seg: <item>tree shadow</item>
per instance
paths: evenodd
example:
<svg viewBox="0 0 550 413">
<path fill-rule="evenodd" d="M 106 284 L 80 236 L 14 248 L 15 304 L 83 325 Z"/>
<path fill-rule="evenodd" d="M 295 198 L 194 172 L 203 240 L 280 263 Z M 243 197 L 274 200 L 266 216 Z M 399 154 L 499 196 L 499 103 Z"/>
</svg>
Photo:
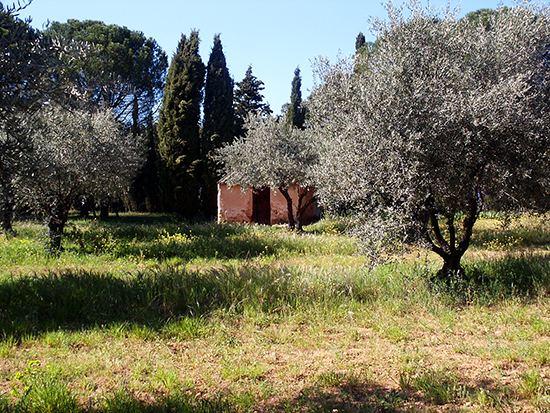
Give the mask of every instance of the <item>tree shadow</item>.
<svg viewBox="0 0 550 413">
<path fill-rule="evenodd" d="M 294 411 L 322 412 L 377 413 L 425 411 L 456 411 L 463 403 L 476 404 L 482 409 L 504 411 L 510 407 L 514 398 L 512 390 L 498 382 L 488 379 L 483 379 L 470 385 L 462 384 L 456 387 L 454 397 L 442 404 L 433 399 L 429 394 L 414 388 L 404 390 L 382 386 L 371 382 L 361 383 L 345 381 L 335 386 L 314 386 L 304 389 L 297 397 L 283 401 L 274 406 L 270 406 L 264 411 L 279 411 L 283 412 Z"/>
<path fill-rule="evenodd" d="M 0 337 L 21 337 L 27 335 L 59 330 L 77 331 L 91 327 L 117 325 L 123 323 L 127 325 L 141 325 L 158 330 L 163 328 L 168 321 L 183 317 L 199 317 L 220 309 L 236 312 L 244 311 L 245 306 L 256 306 L 258 311 L 269 311 L 278 306 L 294 306 L 300 298 L 296 296 L 290 277 L 284 277 L 285 270 L 252 266 L 219 268 L 207 271 L 189 270 L 181 267 L 167 266 L 157 270 L 147 270 L 127 277 L 79 270 L 68 270 L 29 277 L 5 277 L 0 280 Z"/>
<path fill-rule="evenodd" d="M 345 382 L 338 385 L 326 387 L 322 386 L 314 386 L 304 389 L 297 397 L 282 402 L 265 411 L 298 411 L 338 413 L 347 412 L 351 413 L 400 412 L 409 411 L 416 402 L 415 398 L 398 390 L 388 388 L 372 383 L 358 383 L 352 384 Z"/>
<path fill-rule="evenodd" d="M 317 384 L 305 388 L 295 396 L 287 397 L 283 394 L 264 399 L 253 396 L 249 398 L 225 389 L 208 389 L 203 397 L 198 389 L 170 387 L 170 390 L 157 390 L 152 393 L 134 392 L 130 389 L 118 390 L 106 395 L 102 401 L 82 400 L 79 408 L 75 406 L 76 399 L 64 385 L 56 386 L 56 382 L 40 380 L 42 376 L 38 375 L 36 384 L 41 390 L 36 387 L 31 387 L 21 400 L 13 400 L 12 404 L 5 398 L 0 398 L 0 412 L 18 412 L 25 411 L 25 405 L 39 405 L 46 411 L 59 411 L 59 406 L 71 404 L 72 408 L 63 411 L 106 413 L 146 412 L 151 413 L 182 412 L 221 413 L 246 412 L 269 413 L 299 412 L 348 413 L 379 413 L 429 411 L 462 411 L 461 407 L 467 403 L 486 411 L 508 411 L 516 399 L 511 390 L 494 381 L 483 379 L 472 386 L 459 386 L 463 389 L 444 403 L 438 403 L 422 392 L 414 389 L 403 390 L 380 385 L 371 381 L 363 381 L 345 379 L 335 385 Z M 60 389 L 53 397 L 43 398 L 54 388 Z"/>
<path fill-rule="evenodd" d="M 239 396 L 226 391 L 210 391 L 210 398 L 201 399 L 184 392 L 145 401 L 129 394 L 112 397 L 110 403 L 90 410 L 97 413 L 108 413 L 134 411 L 155 413 L 176 411 L 195 412 L 235 412 L 252 411 L 260 413 L 308 412 L 331 413 L 394 413 L 424 411 L 455 411 L 466 402 L 477 404 L 481 409 L 505 411 L 510 407 L 512 398 L 509 390 L 493 382 L 478 383 L 477 387 L 469 387 L 467 391 L 446 404 L 438 404 L 418 391 L 405 391 L 376 384 L 372 382 L 358 382 L 352 383 L 345 381 L 339 384 L 328 386 L 314 385 L 304 389 L 294 397 L 286 398 L 284 396 L 272 398 L 268 400 L 256 400 L 243 404 L 239 402 Z M 480 394 L 484 394 L 483 399 L 475 396 Z"/>
</svg>

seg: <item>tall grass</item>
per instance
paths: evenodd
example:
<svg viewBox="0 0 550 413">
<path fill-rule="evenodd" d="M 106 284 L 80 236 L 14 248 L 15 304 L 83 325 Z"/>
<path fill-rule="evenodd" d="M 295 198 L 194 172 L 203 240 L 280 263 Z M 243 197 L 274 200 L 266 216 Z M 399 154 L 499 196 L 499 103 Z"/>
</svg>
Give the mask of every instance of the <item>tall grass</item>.
<svg viewBox="0 0 550 413">
<path fill-rule="evenodd" d="M 229 262 L 278 260 L 296 257 L 333 256 L 337 254 L 348 256 L 356 250 L 351 238 L 338 235 L 328 229 L 308 232 L 300 235 L 279 228 L 255 225 L 216 224 L 210 223 L 194 224 L 178 222 L 166 217 L 124 215 L 119 218 L 104 222 L 93 220 L 73 220 L 67 225 L 63 242 L 64 251 L 58 256 L 50 257 L 46 249 L 46 237 L 41 225 L 28 222 L 15 224 L 19 236 L 10 240 L 0 237 L 0 274 L 16 274 L 45 273 L 66 268 L 88 269 L 94 271 L 126 273 L 141 268 L 167 264 L 172 265 L 205 264 L 209 266 L 218 263 L 226 266 Z"/>
<path fill-rule="evenodd" d="M 156 329 L 176 317 L 204 317 L 216 311 L 239 314 L 246 312 L 287 314 L 312 307 L 335 311 L 343 306 L 363 305 L 382 307 L 391 312 L 413 311 L 420 308 L 433 309 L 451 301 L 457 304 L 491 304 L 512 297 L 530 297 L 547 294 L 550 289 L 550 259 L 543 257 L 523 255 L 470 263 L 466 267 L 467 278 L 458 280 L 450 286 L 435 286 L 428 281 L 435 270 L 433 265 L 391 264 L 373 269 L 313 268 L 265 265 L 260 263 L 192 270 L 179 266 L 169 265 L 124 275 L 67 269 L 38 276 L 12 276 L 0 278 L 0 332 L 5 338 L 61 329 L 76 330 L 93 326 L 114 324 L 123 322 L 147 325 Z"/>
<path fill-rule="evenodd" d="M 252 265 L 237 268 L 233 267 L 204 270 L 187 270 L 181 267 L 170 267 L 140 272 L 132 276 L 123 277 L 80 271 L 66 271 L 59 273 L 51 273 L 38 277 L 6 277 L 0 280 L 0 329 L 4 336 L 20 336 L 32 333 L 65 329 L 79 329 L 93 326 L 124 322 L 144 324 L 156 327 L 175 317 L 201 317 L 218 310 L 238 314 L 246 311 L 272 313 L 297 311 L 303 307 L 325 305 L 333 309 L 346 302 L 372 302 L 381 291 L 380 286 L 374 284 L 372 279 L 360 271 L 353 274 L 335 274 L 324 271 L 312 273 L 297 269 Z"/>
</svg>

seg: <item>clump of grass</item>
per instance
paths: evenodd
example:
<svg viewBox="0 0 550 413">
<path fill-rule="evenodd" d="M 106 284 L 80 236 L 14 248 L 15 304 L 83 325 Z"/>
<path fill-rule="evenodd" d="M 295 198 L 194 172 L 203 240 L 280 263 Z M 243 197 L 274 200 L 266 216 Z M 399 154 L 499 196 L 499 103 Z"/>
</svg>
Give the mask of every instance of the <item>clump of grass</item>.
<svg viewBox="0 0 550 413">
<path fill-rule="evenodd" d="M 204 318 L 198 317 L 178 317 L 177 319 L 168 321 L 161 331 L 162 336 L 169 338 L 176 338 L 182 340 L 196 339 L 204 337 L 209 334 L 209 327 L 207 322 Z"/>
<path fill-rule="evenodd" d="M 469 392 L 466 386 L 460 384 L 458 375 L 453 369 L 424 367 L 415 369 L 406 368 L 400 373 L 399 380 L 399 385 L 403 391 L 420 391 L 426 399 L 438 405 L 441 405 L 463 400 L 468 396 Z"/>
<path fill-rule="evenodd" d="M 548 395 L 549 391 L 549 385 L 543 377 L 538 369 L 534 369 L 529 371 L 524 372 L 521 376 L 518 385 L 518 395 L 521 397 L 528 398 L 534 400 L 540 399 Z"/>
<path fill-rule="evenodd" d="M 347 381 L 349 377 L 348 374 L 340 372 L 329 371 L 323 373 L 318 376 L 317 381 L 321 386 L 330 387 L 338 386 Z"/>
<path fill-rule="evenodd" d="M 482 388 L 476 390 L 470 398 L 474 404 L 477 404 L 483 411 L 491 409 L 494 409 L 498 411 L 509 411 L 511 406 L 512 400 L 509 389 L 503 388 L 492 390 Z"/>
<path fill-rule="evenodd" d="M 25 371 L 17 373 L 14 379 L 20 384 L 12 390 L 12 394 L 16 401 L 14 407 L 14 411 L 28 413 L 73 413 L 80 410 L 77 397 L 69 391 L 68 386 L 48 368 L 42 369 L 38 361 L 30 361 Z M 6 411 L 10 411 L 9 404 Z"/>
<path fill-rule="evenodd" d="M 325 218 L 317 222 L 307 226 L 303 229 L 306 233 L 323 234 L 331 235 L 340 234 L 344 234 L 348 228 L 350 224 L 350 220 L 345 218 L 339 217 L 325 217 Z"/>
</svg>

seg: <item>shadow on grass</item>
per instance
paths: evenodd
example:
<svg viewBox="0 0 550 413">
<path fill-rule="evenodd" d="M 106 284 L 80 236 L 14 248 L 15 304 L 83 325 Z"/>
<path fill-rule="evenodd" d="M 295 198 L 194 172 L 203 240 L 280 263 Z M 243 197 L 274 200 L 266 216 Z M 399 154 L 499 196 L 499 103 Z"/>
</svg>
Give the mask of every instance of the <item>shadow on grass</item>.
<svg viewBox="0 0 550 413">
<path fill-rule="evenodd" d="M 113 413 L 164 413 L 168 412 L 189 413 L 233 413 L 253 411 L 258 412 L 298 412 L 302 411 L 313 412 L 399 412 L 410 411 L 410 405 L 414 400 L 400 392 L 371 384 L 351 386 L 347 384 L 328 388 L 315 386 L 303 390 L 297 397 L 284 400 L 261 400 L 241 394 L 234 394 L 224 391 L 220 392 L 210 391 L 208 398 L 196 397 L 192 392 L 175 390 L 163 395 L 135 395 L 130 391 L 118 391 L 105 397 L 101 402 L 91 402 L 86 406 L 79 405 L 75 396 L 66 385 L 51 381 L 46 384 L 37 380 L 28 392 L 15 400 L 9 400 L 0 394 L 0 413 L 36 413 L 46 411 L 66 413 L 74 412 Z"/>
<path fill-rule="evenodd" d="M 414 387 L 402 389 L 389 388 L 370 382 L 361 382 L 344 380 L 340 383 L 332 386 L 314 386 L 304 389 L 297 398 L 285 401 L 273 408 L 273 406 L 265 411 L 280 411 L 337 412 L 388 412 L 435 411 L 455 411 L 460 410 L 459 406 L 465 403 L 477 405 L 481 411 L 508 411 L 515 396 L 510 388 L 492 380 L 483 380 L 476 383 L 472 386 L 463 384 L 459 380 L 452 386 L 445 382 L 435 381 L 427 388 Z M 445 397 L 433 397 L 441 393 L 445 393 Z"/>
<path fill-rule="evenodd" d="M 316 386 L 304 389 L 297 398 L 285 401 L 273 409 L 273 411 L 288 412 L 302 411 L 315 412 L 346 412 L 355 413 L 364 412 L 368 413 L 381 412 L 401 412 L 410 411 L 411 404 L 414 404 L 414 399 L 400 391 L 395 390 L 382 387 L 373 383 L 363 384 L 352 384 L 345 382 L 335 386 L 322 387 Z"/>
<path fill-rule="evenodd" d="M 346 384 L 329 388 L 313 387 L 304 389 L 297 397 L 281 401 L 263 400 L 248 399 L 247 395 L 229 394 L 225 393 L 219 394 L 213 399 L 199 400 L 185 394 L 166 398 L 152 403 L 142 401 L 129 397 L 123 397 L 91 411 L 99 413 L 146 412 L 154 413 L 169 412 L 198 412 L 205 413 L 214 412 L 227 413 L 252 411 L 265 413 L 272 412 L 280 413 L 289 412 L 325 412 L 330 413 L 337 412 L 341 413 L 378 412 L 402 412 L 409 411 L 411 399 L 399 392 L 374 385 L 361 385 L 351 386 Z"/>
<path fill-rule="evenodd" d="M 66 385 L 55 382 L 42 383 L 38 380 L 22 398 L 9 400 L 0 394 L 0 411 L 4 413 L 36 413 L 44 411 L 60 412 L 127 413 L 137 412 L 153 413 L 180 412 L 187 413 L 233 413 L 254 411 L 260 413 L 274 412 L 279 413 L 289 412 L 358 413 L 380 413 L 422 411 L 444 411 L 454 411 L 465 403 L 474 404 L 486 411 L 507 411 L 511 404 L 511 391 L 490 385 L 476 388 L 469 388 L 444 403 L 438 403 L 422 392 L 397 390 L 371 383 L 353 383 L 345 382 L 330 386 L 315 385 L 305 388 L 295 397 L 286 398 L 277 396 L 266 400 L 258 399 L 256 395 L 238 394 L 210 389 L 206 398 L 196 397 L 194 391 L 173 389 L 168 394 L 144 395 L 137 396 L 130 391 L 119 391 L 106 395 L 104 400 L 89 403 L 86 407 L 79 405 L 75 396 Z"/>
<path fill-rule="evenodd" d="M 120 276 L 107 273 L 72 270 L 25 277 L 4 277 L 0 279 L 0 337 L 19 337 L 62 329 L 75 331 L 92 327 L 126 324 L 147 327 L 157 331 L 163 329 L 169 321 L 185 317 L 200 317 L 218 310 L 240 313 L 247 311 L 266 313 L 295 310 L 324 303 L 334 308 L 346 303 L 354 302 L 375 306 L 377 301 L 399 300 L 403 297 L 411 298 L 406 289 L 408 284 L 397 272 L 392 271 L 383 277 L 393 280 L 389 287 L 380 289 L 378 277 L 366 277 L 360 272 L 354 277 L 343 277 L 336 271 L 331 279 L 322 280 L 296 270 L 268 266 L 246 265 L 241 267 L 230 267 L 198 271 L 172 266 Z M 428 291 L 435 301 L 442 290 L 450 300 L 449 304 L 464 303 L 491 304 L 507 298 L 531 298 L 550 293 L 550 257 L 522 255 L 474 262 L 466 266 L 467 277 Z M 425 275 L 417 274 L 412 279 L 418 280 Z"/>
<path fill-rule="evenodd" d="M 180 267 L 169 267 L 157 270 L 149 270 L 122 277 L 109 274 L 67 270 L 63 272 L 30 277 L 5 277 L 0 280 L 0 335 L 17 338 L 29 334 L 34 334 L 62 329 L 73 331 L 98 326 L 108 326 L 120 324 L 145 326 L 156 330 L 163 329 L 168 321 L 185 317 L 199 317 L 218 310 L 240 313 L 246 310 L 269 313 L 296 309 L 301 306 L 322 302 L 339 303 L 343 300 L 366 300 L 374 294 L 368 285 L 349 286 L 350 281 L 334 282 L 329 289 L 322 285 L 312 286 L 305 291 L 299 274 L 291 274 L 287 269 L 252 265 L 236 268 L 230 267 L 199 271 L 186 270 Z"/>
<path fill-rule="evenodd" d="M 190 272 L 180 269 L 170 269 L 160 272 L 150 271 L 123 278 L 107 274 L 100 274 L 84 271 L 53 273 L 41 276 L 27 277 L 13 277 L 0 280 L 0 332 L 5 336 L 20 337 L 24 335 L 61 329 L 76 330 L 96 326 L 105 326 L 117 323 L 133 323 L 157 328 L 167 321 L 178 316 L 199 316 L 218 308 L 229 307 L 242 298 L 238 293 L 246 283 L 245 274 L 230 274 Z"/>
</svg>

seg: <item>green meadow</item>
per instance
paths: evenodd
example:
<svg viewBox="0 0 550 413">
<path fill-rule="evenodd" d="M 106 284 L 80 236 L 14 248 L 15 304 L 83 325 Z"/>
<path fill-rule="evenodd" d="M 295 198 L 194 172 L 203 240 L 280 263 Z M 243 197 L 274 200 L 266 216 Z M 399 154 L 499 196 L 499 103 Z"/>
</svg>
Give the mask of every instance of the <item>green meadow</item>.
<svg viewBox="0 0 550 413">
<path fill-rule="evenodd" d="M 180 222 L 164 215 L 123 214 L 108 221 L 70 220 L 63 243 L 64 249 L 57 257 L 47 254 L 45 226 L 31 221 L 16 222 L 17 238 L 0 238 L 0 412 L 455 412 L 550 412 L 550 217 L 546 215 L 483 216 L 476 225 L 472 245 L 465 258 L 466 277 L 444 286 L 430 281 L 441 265 L 436 256 L 415 248 L 380 265 L 361 255 L 358 244 L 345 234 L 343 220 L 325 219 L 296 234 L 283 227 Z"/>
</svg>

